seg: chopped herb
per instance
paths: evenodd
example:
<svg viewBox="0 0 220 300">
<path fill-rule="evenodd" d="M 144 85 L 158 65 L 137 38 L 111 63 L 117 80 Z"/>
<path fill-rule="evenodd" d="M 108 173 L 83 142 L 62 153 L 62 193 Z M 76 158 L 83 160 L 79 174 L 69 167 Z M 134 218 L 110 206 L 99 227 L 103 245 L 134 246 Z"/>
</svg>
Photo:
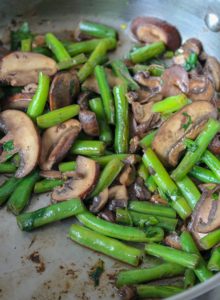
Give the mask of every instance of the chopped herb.
<svg viewBox="0 0 220 300">
<path fill-rule="evenodd" d="M 187 59 L 185 64 L 184 67 L 187 72 L 192 70 L 196 68 L 198 60 L 198 55 L 196 53 L 192 52 Z"/>
<path fill-rule="evenodd" d="M 26 22 L 24 22 L 20 27 L 19 29 L 15 31 L 11 31 L 11 49 L 12 51 L 20 49 L 21 45 L 21 41 L 27 39 L 32 39 L 32 34 L 29 28 L 29 24 Z"/>
<path fill-rule="evenodd" d="M 100 277 L 104 271 L 104 263 L 100 258 L 97 262 L 92 268 L 89 274 L 89 276 L 94 282 L 94 286 L 97 287 L 99 285 Z"/>
<path fill-rule="evenodd" d="M 215 201 L 219 200 L 219 195 L 217 193 L 213 193 L 212 195 L 212 199 Z"/>
<path fill-rule="evenodd" d="M 14 148 L 13 140 L 10 140 L 8 141 L 3 144 L 3 151 L 9 152 L 15 149 Z"/>
<path fill-rule="evenodd" d="M 184 130 L 188 130 L 187 129 L 192 123 L 192 119 L 190 115 L 186 112 L 184 112 L 181 114 L 187 118 L 186 122 L 182 125 L 182 127 Z"/>
<path fill-rule="evenodd" d="M 184 141 L 185 146 L 186 146 L 189 151 L 194 152 L 196 151 L 198 147 L 196 143 L 197 142 L 195 142 L 190 139 L 186 138 Z"/>
</svg>

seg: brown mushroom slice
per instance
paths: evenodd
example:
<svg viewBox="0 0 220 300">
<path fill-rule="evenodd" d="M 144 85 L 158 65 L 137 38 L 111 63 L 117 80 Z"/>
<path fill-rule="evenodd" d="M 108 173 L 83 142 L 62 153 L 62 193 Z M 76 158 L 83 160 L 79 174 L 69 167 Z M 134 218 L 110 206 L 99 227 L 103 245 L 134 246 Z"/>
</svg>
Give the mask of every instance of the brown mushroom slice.
<svg viewBox="0 0 220 300">
<path fill-rule="evenodd" d="M 51 127 L 44 131 L 42 138 L 42 146 L 40 158 L 39 162 L 41 170 L 51 170 L 52 166 L 62 160 L 66 154 L 69 150 L 79 133 L 81 129 L 81 125 L 77 120 L 71 119 L 61 124 Z"/>
<path fill-rule="evenodd" d="M 180 47 L 181 43 L 181 37 L 179 32 L 176 27 L 165 21 L 158 18 L 152 17 L 137 17 L 137 18 L 133 20 L 131 26 L 131 30 L 134 35 L 140 42 L 151 43 L 159 41 L 163 41 L 167 46 L 170 49 L 174 51 L 178 49 Z"/>
<path fill-rule="evenodd" d="M 213 84 L 209 78 L 205 76 L 197 76 L 190 79 L 189 84 L 189 89 L 188 96 L 191 100 L 196 101 L 210 101 L 214 98 L 215 92 L 215 90 Z"/>
<path fill-rule="evenodd" d="M 208 233 L 220 227 L 220 196 L 219 194 L 220 186 L 218 186 L 212 190 L 205 190 L 202 195 L 194 210 L 192 217 L 192 227 L 194 231 L 201 233 Z"/>
<path fill-rule="evenodd" d="M 24 177 L 32 171 L 35 167 L 38 161 L 39 156 L 40 152 L 40 138 L 36 128 L 32 121 L 25 113 L 18 110 L 10 110 L 6 110 L 0 113 L 0 129 L 6 134 L 4 138 L 0 140 L 0 144 L 1 144 L 7 141 L 13 141 L 13 148 L 11 152 L 3 151 L 0 156 L 0 162 L 4 162 L 7 158 L 7 154 L 12 154 L 18 152 L 20 157 L 20 163 L 18 168 L 14 176 L 18 178 Z"/>
<path fill-rule="evenodd" d="M 0 81 L 9 84 L 13 86 L 22 86 L 26 85 L 30 83 L 38 83 L 38 73 L 41 72 L 50 76 L 54 75 L 57 71 L 56 62 L 52 59 L 44 55 L 36 53 L 30 52 L 22 52 L 16 51 L 18 52 L 13 52 L 3 57 L 0 63 Z"/>
<path fill-rule="evenodd" d="M 182 249 L 180 241 L 180 237 L 178 236 L 176 232 L 174 232 L 166 236 L 164 240 L 165 244 L 166 245 L 167 245 L 173 248 L 181 250 Z"/>
<path fill-rule="evenodd" d="M 109 191 L 108 193 L 108 188 L 106 188 L 98 195 L 93 198 L 92 203 L 89 209 L 91 212 L 96 213 L 100 212 L 104 207 L 108 201 Z"/>
<path fill-rule="evenodd" d="M 79 104 L 80 108 L 80 110 L 88 110 L 89 108 L 89 102 L 88 104 L 89 99 L 93 98 L 91 96 L 92 93 L 88 91 L 84 91 L 86 92 L 81 92 L 77 98 L 77 104 Z"/>
<path fill-rule="evenodd" d="M 203 46 L 201 41 L 195 38 L 190 38 L 185 41 L 181 47 L 184 52 L 188 55 L 192 53 L 196 53 L 198 56 L 202 53 L 203 49 Z"/>
<path fill-rule="evenodd" d="M 44 178 L 51 179 L 61 179 L 63 178 L 63 174 L 59 171 L 55 170 L 51 170 L 47 171 L 40 171 L 40 176 Z"/>
<path fill-rule="evenodd" d="M 133 184 L 129 186 L 128 190 L 129 198 L 135 200 L 149 200 L 151 198 L 151 194 L 148 190 L 144 184 L 144 180 L 140 177 L 137 177 L 137 178 Z"/>
<path fill-rule="evenodd" d="M 128 101 L 130 104 L 136 101 L 140 103 L 155 102 L 162 100 L 163 98 L 162 94 L 160 92 L 156 92 L 148 90 L 142 89 L 140 88 L 137 92 L 131 91 L 130 90 L 127 94 L 126 92 L 126 97 L 128 100 Z"/>
<path fill-rule="evenodd" d="M 141 85 L 148 88 L 152 91 L 159 92 L 161 89 L 161 79 L 160 77 L 156 77 L 150 76 L 148 72 L 140 71 L 141 72 L 137 72 L 134 77 L 135 81 L 136 81 Z"/>
<path fill-rule="evenodd" d="M 151 198 L 150 197 L 150 202 L 152 202 L 156 204 L 168 205 L 167 204 L 167 200 L 166 200 L 163 198 L 158 194 L 153 194 Z"/>
<path fill-rule="evenodd" d="M 162 93 L 164 97 L 174 96 L 180 94 L 181 92 L 184 93 L 188 93 L 189 87 L 189 81 L 188 74 L 184 68 L 182 66 L 178 65 L 174 65 L 169 68 L 165 70 L 161 78 L 162 80 L 162 88 L 161 93 Z"/>
<path fill-rule="evenodd" d="M 127 189 L 125 185 L 118 185 L 111 187 L 109 190 L 109 201 L 108 208 L 112 211 L 116 210 L 116 208 L 126 208 L 128 203 L 128 194 Z"/>
<path fill-rule="evenodd" d="M 137 123 L 142 123 L 149 122 L 152 118 L 155 113 L 152 110 L 153 103 L 152 102 L 144 104 L 140 104 L 139 102 L 133 102 L 132 105 L 132 111 L 135 119 Z"/>
<path fill-rule="evenodd" d="M 116 222 L 116 219 L 115 212 L 109 210 L 109 209 L 105 209 L 99 213 L 98 216 L 103 219 L 109 222 L 114 223 Z"/>
<path fill-rule="evenodd" d="M 195 139 L 203 129 L 205 124 L 209 118 L 217 118 L 217 113 L 216 109 L 210 102 L 206 101 L 196 101 L 181 109 L 180 111 L 176 113 L 163 123 L 159 129 L 153 141 L 152 147 L 155 151 L 163 163 L 166 165 L 176 166 L 178 162 L 180 156 L 185 148 L 184 143 L 185 138 Z"/>
<path fill-rule="evenodd" d="M 75 99 L 79 92 L 80 87 L 78 78 L 75 72 L 71 71 L 67 71 L 69 72 L 61 72 L 57 73 L 53 79 L 52 83 L 50 88 L 49 97 L 50 110 L 53 110 L 61 108 L 72 104 L 73 100 Z"/>
<path fill-rule="evenodd" d="M 99 175 L 99 165 L 93 160 L 82 156 L 78 156 L 76 160 L 77 166 L 76 172 L 81 175 L 79 179 L 69 179 L 65 182 L 63 186 L 58 188 L 55 188 L 52 194 L 52 199 L 57 202 L 58 201 L 62 201 L 78 197 L 82 199 L 82 200 L 91 192 L 95 185 Z"/>
<path fill-rule="evenodd" d="M 209 148 L 211 151 L 212 152 L 216 155 L 220 155 L 220 133 L 216 134 L 216 135 L 210 144 L 209 143 Z"/>
<path fill-rule="evenodd" d="M 3 110 L 9 109 L 26 110 L 34 95 L 35 94 L 27 93 L 19 93 L 12 95 L 7 98 L 2 100 L 1 103 Z"/>
<path fill-rule="evenodd" d="M 133 165 L 127 165 L 129 164 L 125 165 L 119 177 L 119 180 L 120 184 L 125 185 L 123 186 L 128 186 L 132 184 L 134 182 L 136 174 L 135 169 Z"/>
<path fill-rule="evenodd" d="M 216 57 L 208 56 L 206 60 L 205 66 L 205 70 L 207 70 L 208 74 L 209 74 L 212 81 L 214 85 L 216 91 L 219 92 L 220 90 L 220 62 L 215 58 Z"/>
<path fill-rule="evenodd" d="M 83 131 L 88 135 L 93 136 L 99 136 L 99 127 L 98 122 L 96 116 L 97 115 L 93 112 L 88 110 L 81 110 L 79 114 L 79 119 L 82 126 Z"/>
</svg>

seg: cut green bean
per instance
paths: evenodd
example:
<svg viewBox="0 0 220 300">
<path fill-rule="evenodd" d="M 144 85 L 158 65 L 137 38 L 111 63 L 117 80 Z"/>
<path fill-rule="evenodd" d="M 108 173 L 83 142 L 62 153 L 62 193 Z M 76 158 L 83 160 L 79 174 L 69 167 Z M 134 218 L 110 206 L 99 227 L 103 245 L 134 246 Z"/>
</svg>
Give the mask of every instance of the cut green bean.
<svg viewBox="0 0 220 300">
<path fill-rule="evenodd" d="M 60 172 L 64 172 L 75 171 L 77 166 L 76 162 L 74 161 L 70 161 L 68 162 L 64 162 L 59 164 L 58 167 L 58 168 Z"/>
<path fill-rule="evenodd" d="M 220 229 L 217 229 L 209 233 L 202 238 L 201 237 L 200 242 L 203 248 L 207 250 L 212 248 L 213 246 L 217 245 L 220 241 Z"/>
<path fill-rule="evenodd" d="M 126 91 L 125 86 L 121 85 L 119 85 L 114 87 L 113 91 L 115 104 L 115 121 L 116 125 L 115 130 L 115 135 L 114 148 L 116 153 L 128 153 L 129 127 L 128 104 L 128 100 L 125 96 Z"/>
<path fill-rule="evenodd" d="M 156 112 L 159 113 L 167 114 L 175 112 L 179 110 L 186 105 L 190 103 L 190 101 L 186 96 L 185 94 L 178 94 L 180 95 L 171 96 L 161 101 L 154 103 L 152 107 L 152 111 L 156 113 Z"/>
<path fill-rule="evenodd" d="M 34 187 L 34 193 L 38 194 L 39 193 L 43 193 L 48 192 L 53 190 L 53 188 L 60 186 L 63 184 L 64 184 L 64 180 L 60 179 L 45 179 L 36 183 Z"/>
<path fill-rule="evenodd" d="M 160 55 L 161 54 L 165 51 L 165 46 L 163 42 L 159 41 L 143 47 L 137 49 L 130 53 L 130 57 L 132 62 L 135 63 L 140 63 L 145 62 L 150 59 Z"/>
<path fill-rule="evenodd" d="M 60 62 L 67 60 L 70 60 L 71 58 L 69 54 L 65 48 L 62 44 L 56 37 L 55 35 L 51 33 L 47 33 L 45 36 L 45 41 L 48 47 L 54 54 L 57 60 Z"/>
<path fill-rule="evenodd" d="M 202 157 L 202 162 L 204 162 L 210 169 L 218 179 L 219 181 L 220 179 L 220 162 L 218 158 L 213 154 L 209 151 L 207 149 Z"/>
<path fill-rule="evenodd" d="M 95 75 L 98 85 L 101 96 L 102 101 L 104 110 L 108 123 L 113 124 L 115 123 L 115 110 L 113 96 L 110 89 L 107 78 L 107 75 L 105 71 L 104 67 L 100 66 L 96 66 L 95 69 Z"/>
<path fill-rule="evenodd" d="M 150 192 L 152 192 L 152 193 L 156 191 L 157 189 L 157 185 L 155 181 L 153 176 L 151 175 L 147 178 L 146 183 L 146 185 Z"/>
<path fill-rule="evenodd" d="M 38 171 L 33 171 L 33 172 L 22 179 L 20 183 L 16 186 L 7 203 L 7 209 L 11 211 L 14 215 L 19 215 L 27 205 L 30 199 L 34 186 L 36 182 L 40 177 Z"/>
<path fill-rule="evenodd" d="M 5 163 L 0 163 L 0 173 L 13 173 L 15 172 L 17 168 L 15 164 L 11 162 L 3 162 Z"/>
<path fill-rule="evenodd" d="M 138 285 L 136 288 L 138 297 L 141 299 L 144 298 L 150 298 L 150 299 L 154 298 L 158 299 L 159 298 L 167 298 L 175 295 L 184 291 L 184 289 L 180 287 L 165 285 L 161 286 L 155 285 Z"/>
<path fill-rule="evenodd" d="M 184 276 L 184 289 L 190 288 L 194 286 L 196 282 L 196 277 L 194 271 L 191 269 L 186 269 Z"/>
<path fill-rule="evenodd" d="M 105 150 L 105 145 L 102 141 L 90 140 L 76 140 L 73 145 L 71 149 L 71 153 L 73 154 L 89 156 L 100 156 L 104 154 Z"/>
<path fill-rule="evenodd" d="M 189 253 L 179 250 L 169 247 L 153 243 L 149 244 L 145 244 L 145 250 L 147 254 L 158 257 L 164 259 L 164 260 L 172 263 L 176 263 L 184 267 L 192 269 L 199 265 L 199 261 L 200 263 L 200 258 L 197 254 L 193 254 Z"/>
<path fill-rule="evenodd" d="M 172 218 L 176 218 L 176 213 L 174 209 L 167 206 L 151 203 L 147 201 L 130 201 L 129 204 L 129 209 L 139 212 L 157 216 L 160 216 Z"/>
<path fill-rule="evenodd" d="M 100 166 L 104 167 L 105 166 L 111 161 L 116 158 L 120 160 L 121 161 L 123 161 L 127 159 L 132 154 L 109 154 L 111 155 L 106 155 L 99 157 L 90 157 L 94 160 L 100 164 Z M 136 158 L 137 162 L 141 161 L 141 157 L 139 155 L 135 155 L 135 160 Z"/>
<path fill-rule="evenodd" d="M 190 172 L 189 173 L 190 175 L 204 183 L 211 183 L 220 184 L 220 180 L 217 178 L 213 172 L 209 170 L 199 166 L 194 166 Z"/>
<path fill-rule="evenodd" d="M 53 55 L 53 53 L 46 47 L 39 47 L 41 46 L 32 48 L 32 52 L 33 52 L 45 55 L 45 56 L 52 57 Z"/>
<path fill-rule="evenodd" d="M 136 65 L 130 68 L 134 74 L 138 72 L 142 72 L 141 71 L 145 72 L 149 72 L 151 76 L 161 76 L 163 73 L 165 69 L 164 66 L 157 64 L 159 65 L 155 64 L 147 65 L 136 64 Z"/>
<path fill-rule="evenodd" d="M 137 242 L 145 242 L 148 240 L 144 231 L 140 229 L 128 226 L 125 226 L 108 222 L 96 216 L 89 212 L 86 212 L 81 214 L 77 215 L 77 219 L 84 225 L 90 229 L 101 234 L 114 238 L 121 240 Z"/>
<path fill-rule="evenodd" d="M 119 241 L 108 237 L 79 225 L 73 224 L 70 228 L 69 233 L 69 237 L 76 242 L 86 247 L 104 254 L 131 265 L 136 266 L 140 263 L 142 254 L 142 250 L 126 245 Z"/>
<path fill-rule="evenodd" d="M 208 268 L 210 271 L 219 272 L 220 270 L 220 247 L 213 249 L 213 251 L 211 255 L 210 259 L 208 263 Z"/>
<path fill-rule="evenodd" d="M 106 188 L 110 186 L 111 184 L 115 179 L 118 175 L 122 169 L 124 165 L 118 158 L 114 158 L 105 166 L 99 178 L 98 182 L 95 187 L 91 195 L 91 198 L 96 196 Z"/>
<path fill-rule="evenodd" d="M 22 179 L 20 178 L 10 177 L 12 178 L 7 179 L 0 187 L 0 205 L 3 205 L 8 199 Z"/>
<path fill-rule="evenodd" d="M 105 38 L 110 37 L 115 38 L 117 37 L 117 33 L 116 30 L 111 27 L 106 25 L 88 21 L 81 21 L 79 25 L 79 28 L 80 32 L 84 33 L 84 34 L 99 38 Z"/>
<path fill-rule="evenodd" d="M 152 142 L 153 141 L 155 136 L 157 132 L 157 130 L 154 130 L 152 131 L 143 138 L 141 139 L 139 143 L 142 148 L 146 149 L 146 148 L 151 146 Z"/>
<path fill-rule="evenodd" d="M 89 101 L 89 105 L 91 109 L 96 115 L 97 120 L 99 125 L 100 131 L 99 139 L 107 144 L 110 144 L 112 141 L 112 134 L 111 129 L 107 122 L 105 117 L 105 113 L 103 105 L 101 98 L 95 98 Z M 98 65 L 97 67 L 99 67 Z"/>
<path fill-rule="evenodd" d="M 199 251 L 190 233 L 185 231 L 185 232 L 182 233 L 180 237 L 181 245 L 183 250 L 189 253 L 193 253 L 199 256 L 200 257 L 200 261 L 198 266 L 193 270 L 200 281 L 200 282 L 204 282 L 205 281 L 213 276 L 212 272 L 210 272 L 207 268 L 206 264 Z"/>
<path fill-rule="evenodd" d="M 149 177 L 149 172 L 145 165 L 143 163 L 144 162 L 140 163 L 140 164 L 137 171 L 138 175 L 139 176 L 146 182 Z"/>
<path fill-rule="evenodd" d="M 164 238 L 164 231 L 161 227 L 157 226 L 148 226 L 144 228 L 144 231 L 146 235 L 146 241 L 149 243 L 157 242 L 161 242 Z"/>
<path fill-rule="evenodd" d="M 201 196 L 201 194 L 196 186 L 192 180 L 187 176 L 181 180 L 177 181 L 177 185 L 191 208 L 192 209 L 194 209 Z"/>
<path fill-rule="evenodd" d="M 38 86 L 34 96 L 28 106 L 27 112 L 28 116 L 34 120 L 43 113 L 48 97 L 49 91 L 50 82 L 50 78 L 46 75 L 41 72 L 39 74 L 38 82 Z"/>
<path fill-rule="evenodd" d="M 80 109 L 79 105 L 75 104 L 67 106 L 66 106 L 62 108 L 54 110 L 38 117 L 37 118 L 37 125 L 41 128 L 46 128 L 51 127 L 58 124 L 62 123 L 78 115 Z"/>
<path fill-rule="evenodd" d="M 165 263 L 158 265 L 144 269 L 138 269 L 122 271 L 118 273 L 116 284 L 117 287 L 121 287 L 125 285 L 132 285 L 150 281 L 159 279 L 163 278 L 167 278 L 175 276 L 184 274 L 185 268 L 177 264 L 168 263 Z"/>
<path fill-rule="evenodd" d="M 195 140 L 196 150 L 194 149 L 188 149 L 185 155 L 177 167 L 172 173 L 171 177 L 176 181 L 180 180 L 187 175 L 195 164 L 199 161 L 213 138 L 220 129 L 220 123 L 217 121 L 213 119 L 209 119 L 209 120 L 206 125 L 205 128 Z"/>
<path fill-rule="evenodd" d="M 135 91 L 139 89 L 140 88 L 136 81 L 134 81 L 129 72 L 128 69 L 122 60 L 118 59 L 116 60 L 114 60 L 111 64 L 113 70 L 116 76 L 120 78 L 127 87 L 129 89 Z"/>
<path fill-rule="evenodd" d="M 143 159 L 144 164 L 154 173 L 153 177 L 157 185 L 165 194 L 169 196 L 172 200 L 170 204 L 176 211 L 182 219 L 186 219 L 191 213 L 192 211 L 190 207 L 186 201 L 182 196 L 179 191 L 177 186 L 176 185 L 170 177 L 168 173 L 151 148 L 148 148 L 145 152 Z"/>
<path fill-rule="evenodd" d="M 30 52 L 32 47 L 32 39 L 30 38 L 26 39 L 21 40 L 21 51 L 24 52 Z"/>
<path fill-rule="evenodd" d="M 68 60 L 65 60 L 58 63 L 57 66 L 59 70 L 63 70 L 68 69 L 75 66 L 85 63 L 87 60 L 87 56 L 86 58 L 85 54 L 82 53 Z"/>
<path fill-rule="evenodd" d="M 17 223 L 20 229 L 24 231 L 30 231 L 34 229 L 48 224 L 54 222 L 70 217 L 71 217 L 83 212 L 85 210 L 84 206 L 82 202 L 79 198 L 74 198 L 76 199 L 72 199 L 41 208 L 35 211 L 31 212 L 24 213 L 18 216 L 17 217 Z"/>
</svg>

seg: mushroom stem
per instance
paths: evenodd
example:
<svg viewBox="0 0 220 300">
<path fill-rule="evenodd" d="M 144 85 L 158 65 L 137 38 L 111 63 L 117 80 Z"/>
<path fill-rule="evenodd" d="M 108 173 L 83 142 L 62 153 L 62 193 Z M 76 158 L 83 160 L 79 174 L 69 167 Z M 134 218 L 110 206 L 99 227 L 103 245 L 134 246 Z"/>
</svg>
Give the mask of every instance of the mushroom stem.
<svg viewBox="0 0 220 300">
<path fill-rule="evenodd" d="M 132 62 L 134 63 L 138 63 L 145 62 L 150 59 L 155 57 L 161 54 L 165 51 L 165 46 L 163 42 L 159 41 L 143 47 L 137 49 L 130 53 L 130 57 Z"/>
<path fill-rule="evenodd" d="M 176 183 L 192 210 L 193 209 L 194 209 L 201 196 L 201 195 L 198 189 L 192 180 L 187 176 L 180 180 L 176 182 Z"/>
</svg>

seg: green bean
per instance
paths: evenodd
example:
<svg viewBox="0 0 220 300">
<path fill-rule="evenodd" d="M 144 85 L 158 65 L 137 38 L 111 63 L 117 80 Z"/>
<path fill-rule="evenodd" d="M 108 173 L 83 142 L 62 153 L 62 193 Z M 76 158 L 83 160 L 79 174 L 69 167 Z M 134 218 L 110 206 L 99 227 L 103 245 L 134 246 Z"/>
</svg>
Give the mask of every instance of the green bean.
<svg viewBox="0 0 220 300">
<path fill-rule="evenodd" d="M 113 91 L 115 103 L 115 109 L 116 111 L 115 116 L 116 114 L 115 121 L 116 125 L 115 130 L 115 135 L 114 148 L 116 153 L 127 153 L 128 151 L 129 128 L 128 104 L 127 98 L 125 96 L 126 90 L 124 86 L 123 85 L 119 85 L 114 87 Z"/>
<path fill-rule="evenodd" d="M 57 60 L 60 62 L 67 60 L 70 60 L 71 58 L 69 54 L 65 48 L 60 41 L 56 38 L 54 34 L 50 33 L 47 33 L 45 36 L 45 41 L 48 47 L 54 54 Z"/>
<path fill-rule="evenodd" d="M 219 272 L 220 270 L 220 247 L 213 249 L 213 251 L 211 255 L 210 259 L 208 263 L 208 268 L 210 271 Z"/>
<path fill-rule="evenodd" d="M 15 164 L 11 162 L 3 162 L 5 163 L 0 163 L 0 173 L 14 173 L 16 170 L 17 169 Z"/>
<path fill-rule="evenodd" d="M 165 51 L 165 46 L 163 42 L 159 41 L 143 47 L 137 49 L 130 53 L 130 58 L 133 63 L 138 63 L 145 62 L 150 59 L 155 57 L 161 54 Z"/>
<path fill-rule="evenodd" d="M 79 25 L 80 32 L 84 33 L 84 34 L 99 38 L 105 38 L 110 37 L 115 38 L 117 37 L 117 33 L 116 30 L 109 26 L 93 22 L 87 21 L 81 21 Z"/>
<path fill-rule="evenodd" d="M 91 195 L 91 198 L 96 196 L 106 188 L 109 187 L 118 175 L 122 169 L 122 168 L 124 165 L 119 159 L 115 158 L 114 158 L 105 166 L 99 178 L 98 182 L 95 187 Z"/>
<path fill-rule="evenodd" d="M 173 296 L 184 291 L 184 289 L 180 287 L 165 285 L 161 286 L 155 285 L 138 285 L 136 288 L 138 297 L 141 299 L 144 298 L 157 298 L 155 299 L 161 298 L 165 298 Z"/>
<path fill-rule="evenodd" d="M 27 112 L 28 116 L 32 118 L 34 120 L 43 113 L 48 97 L 49 91 L 50 79 L 47 75 L 40 72 L 39 75 L 38 82 L 38 86 L 34 96 L 28 106 Z"/>
<path fill-rule="evenodd" d="M 217 229 L 209 233 L 202 238 L 200 239 L 200 243 L 204 249 L 208 250 L 209 249 L 216 245 L 220 242 L 220 229 Z"/>
<path fill-rule="evenodd" d="M 140 164 L 137 171 L 138 175 L 139 176 L 146 182 L 149 177 L 149 173 L 148 170 L 143 163 L 144 162 L 140 163 Z"/>
<path fill-rule="evenodd" d="M 164 238 L 164 231 L 161 227 L 157 226 L 149 226 L 144 228 L 144 231 L 146 235 L 146 240 L 148 243 L 157 242 L 161 242 Z"/>
<path fill-rule="evenodd" d="M 71 68 L 71 67 L 85 63 L 87 60 L 87 56 L 86 58 L 85 54 L 82 53 L 74 57 L 69 59 L 70 60 L 65 60 L 58 63 L 57 66 L 59 70 L 63 70 Z"/>
<path fill-rule="evenodd" d="M 156 172 L 152 175 L 157 185 L 164 193 L 170 197 L 172 201 L 170 204 L 176 211 L 182 219 L 186 219 L 191 213 L 191 209 L 186 201 L 182 196 L 179 191 L 176 185 L 170 177 L 168 173 L 151 148 L 148 148 L 145 152 L 143 159 L 144 164 L 153 172 Z"/>
<path fill-rule="evenodd" d="M 90 229 L 95 231 L 96 232 L 110 237 L 132 242 L 146 242 L 147 238 L 145 232 L 140 229 L 128 226 L 125 226 L 108 222 L 96 216 L 89 212 L 87 212 L 77 215 L 77 219 L 84 225 Z"/>
<path fill-rule="evenodd" d="M 181 234 L 180 239 L 181 245 L 183 250 L 190 253 L 193 253 L 199 256 L 200 257 L 200 261 L 198 266 L 193 270 L 200 281 L 201 282 L 203 282 L 210 278 L 213 274 L 207 268 L 206 264 L 199 251 L 190 233 L 185 231 Z"/>
<path fill-rule="evenodd" d="M 151 175 L 147 178 L 146 183 L 146 185 L 150 192 L 152 192 L 152 193 L 156 191 L 157 189 L 157 185 L 155 181 L 153 176 Z"/>
<path fill-rule="evenodd" d="M 79 105 L 75 104 L 67 106 L 66 106 L 62 108 L 54 110 L 38 117 L 37 118 L 37 125 L 41 128 L 46 128 L 51 127 L 58 124 L 62 123 L 72 118 L 77 115 L 78 115 L 80 109 Z"/>
<path fill-rule="evenodd" d="M 144 72 L 149 72 L 151 76 L 161 76 L 163 73 L 165 69 L 164 66 L 160 65 L 153 64 L 149 65 L 143 65 L 137 64 L 129 69 L 132 71 L 135 75 L 135 73 L 143 71 Z"/>
<path fill-rule="evenodd" d="M 178 94 L 180 95 L 171 96 L 161 101 L 154 103 L 152 107 L 152 111 L 156 113 L 156 112 L 160 113 L 167 114 L 175 112 L 179 110 L 186 105 L 190 103 L 190 101 L 186 96 L 185 94 Z"/>
<path fill-rule="evenodd" d="M 220 179 L 220 162 L 218 158 L 209 151 L 207 149 L 202 157 L 202 162 L 204 162 L 210 169 L 218 179 L 219 181 Z"/>
<path fill-rule="evenodd" d="M 147 268 L 139 269 L 128 270 L 119 272 L 117 276 L 116 286 L 121 287 L 125 285 L 132 285 L 159 279 L 163 278 L 167 278 L 175 276 L 184 274 L 185 268 L 177 264 L 169 263 L 162 263 L 162 264 Z"/>
<path fill-rule="evenodd" d="M 206 149 L 213 138 L 220 129 L 220 123 L 217 121 L 213 119 L 209 119 L 209 120 L 206 125 L 205 128 L 195 140 L 196 150 L 188 149 L 185 155 L 177 167 L 172 173 L 171 177 L 176 181 L 180 180 L 184 177 L 201 158 Z"/>
<path fill-rule="evenodd" d="M 104 110 L 108 123 L 113 124 L 115 123 L 115 110 L 113 96 L 110 89 L 108 82 L 106 73 L 104 67 L 100 66 L 96 66 L 95 69 L 95 75 L 98 85 L 101 96 L 102 101 Z"/>
<path fill-rule="evenodd" d="M 190 288 L 194 286 L 196 282 L 196 277 L 194 271 L 191 269 L 186 269 L 184 276 L 184 289 Z"/>
<path fill-rule="evenodd" d="M 201 194 L 196 186 L 192 180 L 187 176 L 185 176 L 182 180 L 176 181 L 177 185 L 191 208 L 192 209 L 194 209 L 201 196 Z"/>
<path fill-rule="evenodd" d="M 174 209 L 167 206 L 151 203 L 147 201 L 130 201 L 129 204 L 129 209 L 139 212 L 144 213 L 150 214 L 151 215 L 160 216 L 172 218 L 176 218 L 176 213 Z"/>
<path fill-rule="evenodd" d="M 129 72 L 128 69 L 122 60 L 118 59 L 116 60 L 114 60 L 111 64 L 113 70 L 116 76 L 120 78 L 127 87 L 129 89 L 135 91 L 139 89 L 140 88 L 136 81 L 134 81 Z"/>
<path fill-rule="evenodd" d="M 53 55 L 51 51 L 46 47 L 39 47 L 41 46 L 32 48 L 32 52 L 33 52 L 45 55 L 45 56 L 52 57 Z"/>
<path fill-rule="evenodd" d="M 220 184 L 220 180 L 215 176 L 213 172 L 209 170 L 199 166 L 194 166 L 190 172 L 189 173 L 190 175 L 199 180 L 202 182 L 207 183 L 211 183 Z"/>
<path fill-rule="evenodd" d="M 64 184 L 64 180 L 60 179 L 45 179 L 36 183 L 34 187 L 34 193 L 38 194 L 39 193 L 43 193 L 51 191 L 54 188 L 63 184 Z"/>
<path fill-rule="evenodd" d="M 24 231 L 30 231 L 34 229 L 48 224 L 54 222 L 70 217 L 71 217 L 83 212 L 85 210 L 84 206 L 82 202 L 79 198 L 74 198 L 76 199 L 71 199 L 67 201 L 60 202 L 46 207 L 41 208 L 35 211 L 31 212 L 24 213 L 18 216 L 17 217 L 17 223 L 20 229 Z"/>
<path fill-rule="evenodd" d="M 19 215 L 27 205 L 30 199 L 34 186 L 36 182 L 40 177 L 38 171 L 33 171 L 33 172 L 22 179 L 20 183 L 16 186 L 7 203 L 7 209 L 11 211 L 14 215 Z"/>
<path fill-rule="evenodd" d="M 146 148 L 151 146 L 152 142 L 153 141 L 155 136 L 157 132 L 157 130 L 154 130 L 152 131 L 145 136 L 145 137 L 141 139 L 139 143 L 142 148 L 146 149 Z"/>
<path fill-rule="evenodd" d="M 172 263 L 176 263 L 184 267 L 192 269 L 199 265 L 200 259 L 198 255 L 189 253 L 179 250 L 169 247 L 153 243 L 149 244 L 145 244 L 145 252 L 150 255 L 158 257 L 164 259 L 164 260 Z"/>
<path fill-rule="evenodd" d="M 102 167 L 107 165 L 110 161 L 116 158 L 120 160 L 120 161 L 124 161 L 125 160 L 131 156 L 131 154 L 109 154 L 111 155 L 106 155 L 99 157 L 90 157 L 94 160 L 99 163 Z M 135 160 L 136 158 L 137 162 L 141 160 L 141 157 L 139 155 L 135 155 Z"/>
<path fill-rule="evenodd" d="M 30 52 L 32 47 L 32 39 L 30 38 L 25 39 L 21 40 L 21 51 L 24 52 Z"/>
<path fill-rule="evenodd" d="M 19 178 L 12 177 L 8 179 L 0 186 L 0 205 L 3 205 L 7 200 L 13 192 L 16 187 L 20 182 L 23 179 Z"/>
<path fill-rule="evenodd" d="M 69 237 L 76 242 L 86 247 L 104 254 L 131 265 L 136 266 L 140 263 L 142 251 L 133 247 L 126 245 L 119 241 L 105 236 L 101 234 L 83 227 L 74 223 L 70 228 L 69 233 Z"/>
<path fill-rule="evenodd" d="M 102 141 L 90 140 L 76 140 L 73 145 L 71 149 L 71 153 L 73 154 L 89 156 L 100 156 L 104 154 L 105 150 L 105 145 Z"/>
<path fill-rule="evenodd" d="M 112 134 L 111 129 L 107 122 L 105 117 L 105 113 L 101 98 L 95 98 L 89 101 L 89 105 L 91 109 L 96 115 L 97 120 L 99 125 L 100 131 L 99 139 L 107 144 L 110 144 L 112 141 Z"/>
<path fill-rule="evenodd" d="M 63 162 L 58 165 L 58 168 L 60 172 L 62 172 L 75 171 L 77 166 L 76 162 L 74 161 L 71 161 L 67 162 Z"/>
</svg>

